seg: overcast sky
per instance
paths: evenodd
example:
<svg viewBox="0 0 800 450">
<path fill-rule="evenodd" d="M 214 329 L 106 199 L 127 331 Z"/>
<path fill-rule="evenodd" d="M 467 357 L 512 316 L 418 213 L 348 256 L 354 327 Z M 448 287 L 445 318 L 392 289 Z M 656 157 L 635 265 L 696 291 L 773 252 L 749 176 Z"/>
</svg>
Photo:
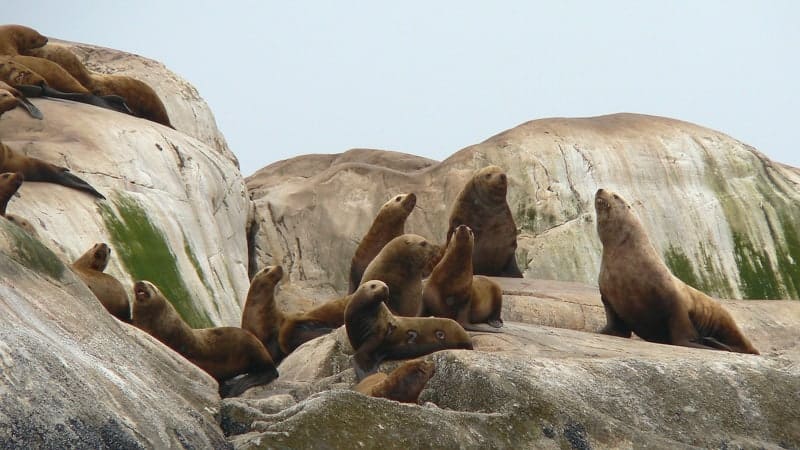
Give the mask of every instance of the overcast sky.
<svg viewBox="0 0 800 450">
<path fill-rule="evenodd" d="M 220 127 L 246 175 L 275 161 L 306 153 L 336 153 L 355 147 L 391 149 L 441 160 L 461 149 L 528 120 L 550 117 L 583 117 L 618 112 L 636 112 L 677 118 L 722 131 L 761 150 L 775 160 L 800 167 L 797 139 L 800 99 L 800 2 L 794 1 L 422 1 L 275 1 L 263 2 L 213 1 L 131 2 L 3 0 L 2 21 L 25 24 L 48 36 L 120 49 L 156 59 L 194 84 L 210 105 Z"/>
</svg>

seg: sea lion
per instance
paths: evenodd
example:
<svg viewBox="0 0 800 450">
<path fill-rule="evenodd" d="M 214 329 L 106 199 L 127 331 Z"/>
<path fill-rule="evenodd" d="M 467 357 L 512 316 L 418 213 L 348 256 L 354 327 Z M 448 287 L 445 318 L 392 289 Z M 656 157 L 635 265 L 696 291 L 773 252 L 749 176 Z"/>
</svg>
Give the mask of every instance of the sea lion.
<svg viewBox="0 0 800 450">
<path fill-rule="evenodd" d="M 502 325 L 501 313 L 502 307 L 502 290 L 496 283 L 485 277 L 473 275 L 472 264 L 472 252 L 474 235 L 467 225 L 459 225 L 455 230 L 442 258 L 434 268 L 423 289 L 423 299 L 425 314 L 454 319 L 467 330 L 496 332 Z M 490 326 L 486 327 L 482 322 L 487 322 Z"/>
<path fill-rule="evenodd" d="M 699 348 L 725 350 L 743 353 L 760 354 L 741 332 L 730 314 L 716 301 L 705 294 L 687 285 L 671 273 L 651 243 L 643 226 L 626 201 L 616 193 L 599 188 L 595 197 L 595 206 L 597 218 L 597 230 L 603 249 L 599 280 L 599 287 L 608 322 L 600 333 L 629 338 L 633 332 L 646 341 Z"/>
<path fill-rule="evenodd" d="M 48 42 L 48 38 L 42 35 L 37 31 L 28 27 L 20 25 L 9 24 L 0 26 L 0 55 L 15 55 L 27 50 L 44 46 Z"/>
<path fill-rule="evenodd" d="M 350 296 L 348 295 L 328 301 L 317 307 L 304 313 L 290 315 L 285 318 L 279 333 L 279 343 L 282 352 L 287 355 L 304 343 L 318 337 L 329 333 L 344 324 L 344 312 Z"/>
<path fill-rule="evenodd" d="M 34 226 L 33 226 L 31 222 L 20 216 L 13 214 L 8 213 L 4 216 L 8 221 L 20 228 L 34 238 L 39 239 L 40 237 Z"/>
<path fill-rule="evenodd" d="M 69 172 L 69 169 L 51 164 L 38 159 L 23 155 L 14 151 L 0 141 L 0 172 L 20 172 L 24 175 L 24 179 L 28 181 L 36 181 L 53 183 L 80 190 L 91 194 L 99 198 L 103 199 L 106 198 L 85 181 Z"/>
<path fill-rule="evenodd" d="M 13 214 L 7 213 L 7 206 L 10 200 L 22 184 L 24 180 L 24 176 L 19 172 L 14 173 L 8 172 L 0 175 L 0 217 L 5 217 L 8 221 L 22 229 L 33 237 L 38 238 L 39 236 L 32 224 L 24 218 Z"/>
<path fill-rule="evenodd" d="M 441 256 L 441 248 L 437 245 L 429 243 L 425 238 L 414 234 L 404 234 L 393 239 L 385 245 L 364 271 L 362 280 L 381 280 L 388 285 L 391 297 L 387 304 L 390 310 L 395 314 L 403 316 L 419 316 L 422 311 L 422 278 L 427 270 L 435 264 L 433 260 Z"/>
<path fill-rule="evenodd" d="M 0 116 L 5 112 L 20 106 L 26 110 L 30 116 L 38 119 L 42 119 L 43 115 L 40 110 L 27 99 L 26 96 L 17 89 L 3 81 L 0 81 Z"/>
<path fill-rule="evenodd" d="M 368 376 L 356 385 L 353 389 L 368 396 L 379 397 L 406 403 L 417 403 L 420 394 L 429 380 L 435 373 L 435 365 L 432 361 L 416 359 L 404 363 L 388 374 L 381 372 L 377 372 Z"/>
<path fill-rule="evenodd" d="M 242 315 L 241 327 L 255 335 L 267 349 L 272 357 L 274 363 L 278 364 L 286 355 L 282 351 L 279 344 L 279 332 L 284 320 L 284 315 L 277 307 L 275 300 L 275 288 L 284 275 L 283 268 L 279 265 L 265 267 L 252 278 Z"/>
<path fill-rule="evenodd" d="M 515 256 L 517 245 L 517 229 L 506 199 L 508 180 L 504 170 L 497 166 L 488 166 L 477 171 L 460 192 L 453 206 L 449 221 L 446 241 L 448 244 L 456 227 L 463 224 L 469 226 L 474 234 L 473 268 L 474 274 L 493 276 L 522 278 L 522 274 L 518 268 Z"/>
<path fill-rule="evenodd" d="M 219 384 L 219 393 L 221 397 L 237 396 L 253 386 L 266 384 L 278 377 L 278 372 L 267 350 L 252 333 L 237 327 L 221 327 L 201 329 L 193 329 L 186 324 L 171 304 L 155 286 L 146 281 L 137 281 L 134 285 L 133 324 L 154 337 L 214 377 Z"/>
<path fill-rule="evenodd" d="M 83 281 L 109 313 L 124 322 L 131 323 L 130 305 L 126 289 L 116 278 L 103 272 L 107 266 L 110 259 L 111 251 L 110 247 L 104 243 L 97 243 L 72 263 L 71 268 Z"/>
<path fill-rule="evenodd" d="M 68 72 L 85 87 L 94 94 L 105 98 L 110 95 L 119 96 L 123 99 L 133 115 L 173 128 L 165 106 L 155 91 L 144 82 L 128 76 L 96 73 L 88 70 L 76 55 L 63 46 L 50 44 L 39 48 L 28 50 L 25 54 L 47 59 L 58 64 Z"/>
<path fill-rule="evenodd" d="M 386 244 L 393 239 L 405 233 L 405 224 L 406 220 L 416 205 L 416 195 L 412 193 L 397 195 L 383 204 L 377 214 L 370 228 L 361 240 L 351 261 L 350 274 L 348 293 L 354 292 L 360 283 L 364 271 L 368 265 Z"/>
<path fill-rule="evenodd" d="M 473 349 L 472 341 L 464 329 L 452 319 L 429 317 L 401 317 L 393 315 L 385 303 L 390 300 L 390 290 L 386 283 L 378 280 L 366 280 L 352 295 L 345 310 L 345 324 L 348 338 L 354 350 L 353 363 L 357 378 L 361 380 L 367 375 L 373 373 L 382 360 L 411 358 L 446 349 Z"/>
<path fill-rule="evenodd" d="M 63 92 L 87 94 L 91 92 L 85 87 L 60 65 L 47 59 L 24 55 L 3 57 L 3 59 L 12 61 L 22 65 L 41 76 L 49 87 Z"/>
</svg>

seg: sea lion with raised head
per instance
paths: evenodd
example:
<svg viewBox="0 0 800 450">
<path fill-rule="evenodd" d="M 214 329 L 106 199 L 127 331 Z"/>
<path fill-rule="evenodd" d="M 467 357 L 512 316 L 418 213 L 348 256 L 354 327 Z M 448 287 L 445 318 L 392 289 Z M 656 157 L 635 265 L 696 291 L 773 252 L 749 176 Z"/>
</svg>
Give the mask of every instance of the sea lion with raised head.
<svg viewBox="0 0 800 450">
<path fill-rule="evenodd" d="M 12 56 L 28 50 L 44 46 L 48 42 L 48 38 L 42 35 L 37 31 L 27 26 L 12 24 L 0 26 L 0 55 L 8 55 Z"/>
<path fill-rule="evenodd" d="M 413 234 L 404 234 L 393 239 L 385 245 L 364 271 L 362 280 L 381 280 L 389 286 L 390 298 L 387 305 L 394 314 L 411 317 L 420 315 L 422 311 L 422 278 L 435 264 L 437 259 L 441 257 L 441 247 L 430 243 L 421 236 Z"/>
<path fill-rule="evenodd" d="M 155 286 L 146 281 L 137 281 L 134 285 L 133 324 L 154 337 L 214 377 L 219 384 L 219 393 L 221 397 L 237 396 L 252 387 L 269 383 L 278 377 L 278 372 L 268 351 L 252 333 L 237 327 L 221 327 L 201 329 L 193 329 L 186 324 L 171 304 Z"/>
<path fill-rule="evenodd" d="M 434 268 L 429 278 L 425 281 L 423 291 L 424 315 L 432 315 L 456 320 L 465 330 L 496 332 L 503 324 L 501 317 L 502 303 L 502 290 L 495 282 L 483 276 L 473 275 L 472 264 L 472 252 L 474 235 L 467 225 L 459 225 L 455 230 L 442 258 Z"/>
<path fill-rule="evenodd" d="M 124 322 L 131 323 L 131 316 L 129 299 L 125 288 L 115 277 L 104 272 L 110 259 L 111 249 L 106 243 L 97 243 L 71 264 L 72 269 L 86 284 L 109 313 Z"/>
<path fill-rule="evenodd" d="M 69 172 L 69 169 L 51 164 L 38 159 L 23 155 L 14 151 L 6 145 L 0 142 L 0 172 L 22 172 L 26 181 L 30 181 L 47 182 L 61 185 L 86 192 L 98 198 L 106 198 L 85 181 Z"/>
<path fill-rule="evenodd" d="M 385 303 L 390 299 L 390 289 L 384 282 L 377 280 L 366 280 L 352 295 L 345 310 L 345 322 L 348 338 L 354 350 L 353 363 L 357 379 L 362 380 L 365 376 L 374 372 L 383 360 L 412 358 L 446 349 L 472 349 L 473 345 L 470 337 L 458 323 L 451 319 L 431 317 L 402 317 L 393 315 Z"/>
<path fill-rule="evenodd" d="M 405 224 L 406 220 L 413 210 L 416 204 L 416 195 L 411 193 L 397 195 L 383 204 L 377 214 L 370 228 L 361 240 L 351 261 L 348 293 L 354 292 L 360 283 L 364 270 L 386 244 L 395 238 L 405 233 Z"/>
<path fill-rule="evenodd" d="M 521 278 L 522 274 L 517 265 L 515 254 L 517 246 L 517 229 L 506 199 L 508 184 L 508 179 L 503 169 L 497 166 L 488 166 L 477 171 L 460 192 L 453 206 L 450 216 L 446 242 L 448 243 L 457 226 L 464 224 L 470 227 L 474 234 L 473 269 L 474 274 L 482 275 Z"/>
<path fill-rule="evenodd" d="M 287 355 L 304 343 L 323 335 L 330 333 L 344 324 L 344 312 L 350 296 L 348 295 L 328 301 L 317 307 L 304 313 L 294 314 L 285 317 L 279 333 L 279 343 L 282 352 Z"/>
<path fill-rule="evenodd" d="M 599 280 L 599 288 L 607 319 L 607 323 L 600 333 L 629 338 L 633 332 L 646 341 L 698 348 L 724 350 L 743 353 L 760 354 L 739 329 L 732 317 L 717 301 L 686 284 L 671 273 L 651 243 L 643 226 L 626 201 L 616 193 L 599 188 L 595 197 L 595 207 L 597 218 L 597 231 L 603 248 Z"/>
<path fill-rule="evenodd" d="M 277 307 L 275 297 L 275 288 L 284 275 L 283 266 L 275 265 L 266 267 L 257 273 L 251 281 L 242 315 L 241 327 L 255 335 L 267 349 L 272 357 L 274 363 L 278 364 L 286 355 L 282 351 L 279 344 L 279 332 L 285 318 L 283 313 Z"/>
<path fill-rule="evenodd" d="M 419 396 L 429 380 L 435 373 L 435 363 L 429 360 L 415 359 L 404 363 L 388 374 L 381 372 L 377 372 L 366 377 L 352 389 L 369 396 L 384 398 L 406 403 L 418 403 Z"/>
</svg>

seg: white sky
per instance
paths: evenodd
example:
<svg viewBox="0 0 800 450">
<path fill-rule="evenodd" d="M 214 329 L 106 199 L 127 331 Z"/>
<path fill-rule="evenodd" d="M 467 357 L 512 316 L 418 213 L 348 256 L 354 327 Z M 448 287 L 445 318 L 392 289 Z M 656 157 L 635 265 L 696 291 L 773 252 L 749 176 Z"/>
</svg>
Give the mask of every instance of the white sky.
<svg viewBox="0 0 800 450">
<path fill-rule="evenodd" d="M 120 49 L 159 60 L 195 85 L 211 107 L 219 126 L 247 175 L 274 161 L 308 153 L 336 153 L 355 147 L 390 149 L 442 160 L 459 149 L 529 120 L 548 117 L 583 117 L 624 111 L 668 116 L 716 129 L 754 146 L 777 161 L 800 167 L 800 153 L 795 143 L 800 101 L 800 2 L 792 1 L 471 1 L 252 1 L 163 1 L 107 2 L 80 0 L 3 0 L 1 22 L 27 24 L 48 36 Z"/>
</svg>

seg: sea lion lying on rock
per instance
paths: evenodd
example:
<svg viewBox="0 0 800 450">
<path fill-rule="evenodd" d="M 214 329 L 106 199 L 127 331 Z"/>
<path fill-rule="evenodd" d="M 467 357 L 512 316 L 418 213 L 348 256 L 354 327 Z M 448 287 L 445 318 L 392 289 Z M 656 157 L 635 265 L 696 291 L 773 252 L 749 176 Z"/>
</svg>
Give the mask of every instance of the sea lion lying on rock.
<svg viewBox="0 0 800 450">
<path fill-rule="evenodd" d="M 379 397 L 406 403 L 417 403 L 420 394 L 429 380 L 435 373 L 435 362 L 426 360 L 416 359 L 404 363 L 388 374 L 382 372 L 378 372 L 368 376 L 356 385 L 353 389 L 368 396 Z"/>
</svg>

